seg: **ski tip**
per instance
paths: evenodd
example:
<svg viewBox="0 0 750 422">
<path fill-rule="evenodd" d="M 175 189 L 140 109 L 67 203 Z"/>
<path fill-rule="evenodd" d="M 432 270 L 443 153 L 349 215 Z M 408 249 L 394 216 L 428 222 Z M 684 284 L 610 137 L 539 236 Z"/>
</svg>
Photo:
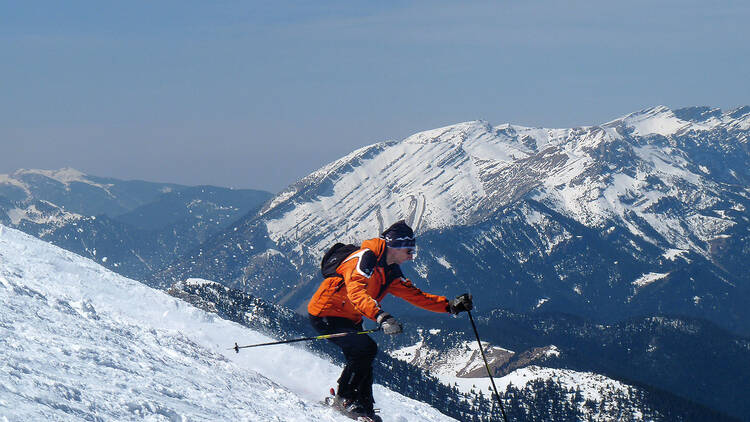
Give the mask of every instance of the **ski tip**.
<svg viewBox="0 0 750 422">
<path fill-rule="evenodd" d="M 330 388 L 329 393 L 330 391 L 330 395 L 335 396 L 335 390 L 334 388 Z"/>
</svg>

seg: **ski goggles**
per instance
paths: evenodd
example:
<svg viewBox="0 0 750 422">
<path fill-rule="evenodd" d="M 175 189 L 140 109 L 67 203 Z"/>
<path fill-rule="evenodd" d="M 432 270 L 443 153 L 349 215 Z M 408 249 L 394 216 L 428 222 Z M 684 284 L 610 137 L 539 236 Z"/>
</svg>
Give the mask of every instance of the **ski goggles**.
<svg viewBox="0 0 750 422">
<path fill-rule="evenodd" d="M 414 237 L 403 237 L 405 238 L 386 239 L 386 246 L 399 249 L 410 248 L 415 249 L 416 245 Z"/>
</svg>

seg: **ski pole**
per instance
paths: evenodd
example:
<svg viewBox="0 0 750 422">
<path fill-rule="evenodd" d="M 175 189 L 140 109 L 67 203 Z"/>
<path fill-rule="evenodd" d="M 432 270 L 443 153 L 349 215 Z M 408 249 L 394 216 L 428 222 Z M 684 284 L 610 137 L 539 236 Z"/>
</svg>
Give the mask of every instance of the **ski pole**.
<svg viewBox="0 0 750 422">
<path fill-rule="evenodd" d="M 499 395 L 493 378 L 484 352 L 482 347 L 480 338 L 475 324 L 470 310 L 467 310 L 472 327 L 475 334 L 484 363 L 492 385 L 495 397 L 500 407 L 504 422 L 508 422 L 502 402 Z"/>
<path fill-rule="evenodd" d="M 356 332 L 345 332 L 330 334 L 321 335 L 312 337 L 299 338 L 295 339 L 264 343 L 241 346 L 239 346 L 236 342 L 234 347 L 230 348 L 236 351 L 236 353 L 239 353 L 239 349 L 273 345 L 282 344 L 292 343 L 296 342 L 317 340 L 322 339 L 327 339 L 347 336 L 352 335 L 358 335 L 372 333 L 379 331 L 382 328 L 380 327 L 374 329 Z"/>
</svg>

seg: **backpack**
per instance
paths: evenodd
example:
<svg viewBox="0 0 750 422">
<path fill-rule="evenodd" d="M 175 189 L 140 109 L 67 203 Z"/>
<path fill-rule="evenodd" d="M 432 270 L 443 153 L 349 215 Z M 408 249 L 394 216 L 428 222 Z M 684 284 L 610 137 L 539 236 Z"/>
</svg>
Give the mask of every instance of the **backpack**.
<svg viewBox="0 0 750 422">
<path fill-rule="evenodd" d="M 321 261 L 321 272 L 324 278 L 335 277 L 343 277 L 338 273 L 336 271 L 337 267 L 351 254 L 360 249 L 361 247 L 351 244 L 336 243 L 325 253 Z"/>
</svg>

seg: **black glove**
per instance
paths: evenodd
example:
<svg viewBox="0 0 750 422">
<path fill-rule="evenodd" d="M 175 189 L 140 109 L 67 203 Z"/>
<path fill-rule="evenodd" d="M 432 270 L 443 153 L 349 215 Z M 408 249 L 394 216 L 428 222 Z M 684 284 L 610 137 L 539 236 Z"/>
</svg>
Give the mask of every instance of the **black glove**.
<svg viewBox="0 0 750 422">
<path fill-rule="evenodd" d="M 377 322 L 383 330 L 384 333 L 388 335 L 393 335 L 398 334 L 402 332 L 402 326 L 394 317 L 387 313 L 381 311 L 377 316 L 376 320 Z"/>
<path fill-rule="evenodd" d="M 449 302 L 449 312 L 453 314 L 457 314 L 463 311 L 469 311 L 473 309 L 472 294 L 465 293 L 457 297 Z"/>
</svg>

